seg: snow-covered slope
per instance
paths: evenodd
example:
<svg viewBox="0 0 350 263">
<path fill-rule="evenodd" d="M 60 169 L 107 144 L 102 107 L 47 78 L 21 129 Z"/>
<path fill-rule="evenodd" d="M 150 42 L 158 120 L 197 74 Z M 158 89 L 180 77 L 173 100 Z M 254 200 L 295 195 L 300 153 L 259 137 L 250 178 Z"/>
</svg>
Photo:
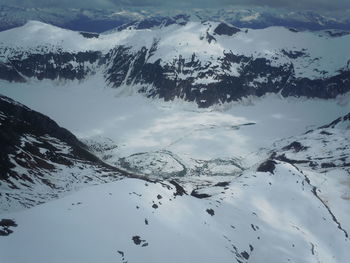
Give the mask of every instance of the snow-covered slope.
<svg viewBox="0 0 350 263">
<path fill-rule="evenodd" d="M 130 96 L 122 96 L 117 89 L 105 88 L 103 80 L 95 78 L 85 82 L 69 82 L 62 86 L 50 81 L 31 81 L 27 83 L 14 83 L 0 82 L 0 89 L 2 93 L 21 102 L 38 111 L 43 112 L 71 131 L 93 149 L 96 155 L 112 165 L 117 165 L 134 172 L 140 172 L 141 168 L 145 174 L 164 175 L 176 173 L 180 175 L 227 174 L 236 173 L 250 166 L 254 161 L 268 157 L 268 153 L 264 152 L 257 156 L 251 154 L 262 148 L 269 148 L 272 142 L 278 139 L 298 135 L 332 121 L 350 111 L 349 96 L 341 96 L 334 100 L 283 98 L 274 94 L 270 94 L 260 98 L 252 97 L 241 102 L 201 109 L 195 105 L 178 100 L 173 102 L 163 102 L 159 100 L 149 100 L 140 95 Z"/>
<path fill-rule="evenodd" d="M 250 95 L 261 96 L 269 92 L 280 93 L 285 96 L 332 98 L 349 91 L 349 64 L 350 56 L 348 50 L 350 35 L 336 35 L 325 31 L 311 32 L 298 32 L 280 27 L 272 27 L 259 30 L 239 29 L 227 24 L 214 22 L 187 22 L 183 24 L 174 24 L 147 29 L 140 29 L 129 27 L 123 30 L 91 37 L 80 33 L 62 29 L 38 22 L 32 21 L 22 27 L 6 31 L 0 33 L 0 78 L 10 81 L 26 81 L 30 79 L 83 80 L 94 74 L 99 74 L 113 87 L 130 92 L 139 92 L 151 97 L 159 97 L 168 100 L 179 98 L 189 101 L 195 101 L 203 108 L 215 104 L 234 101 Z"/>
<path fill-rule="evenodd" d="M 203 109 L 181 101 L 166 103 L 156 100 L 151 101 L 139 96 L 120 96 L 117 90 L 105 88 L 102 81 L 97 78 L 89 82 L 68 82 L 64 87 L 49 81 L 32 81 L 25 83 L 13 83 L 1 82 L 1 92 L 51 116 L 94 147 L 94 151 L 111 163 L 126 161 L 131 170 L 157 177 L 157 181 L 118 177 L 119 181 L 83 189 L 57 200 L 48 202 L 30 209 L 16 212 L 0 211 L 0 258 L 8 263 L 35 262 L 97 262 L 138 262 L 142 261 L 163 262 L 214 262 L 327 262 L 343 263 L 349 258 L 349 239 L 348 182 L 349 175 L 346 164 L 349 158 L 348 137 L 349 96 L 339 97 L 335 100 L 307 99 L 285 99 L 272 94 L 259 98 L 246 99 L 240 103 Z M 68 182 L 62 189 L 72 190 L 90 183 L 85 180 L 71 183 L 69 173 L 78 170 L 82 163 L 77 159 L 73 167 L 66 167 L 60 174 L 61 183 Z M 77 176 L 96 175 L 92 183 L 109 182 L 113 177 L 103 178 L 87 165 Z M 42 189 L 37 187 L 17 193 L 20 198 L 36 196 Z M 159 175 L 180 176 L 184 169 L 178 159 L 194 175 L 160 180 Z M 271 146 L 272 139 L 293 136 Z M 55 173 L 46 175 L 57 184 Z M 335 162 L 336 167 L 321 164 Z M 313 160 L 320 164 L 309 167 Z M 276 152 L 267 163 L 272 150 Z M 13 204 L 7 198 L 3 204 Z M 242 169 L 237 169 L 237 164 L 243 165 Z M 47 201 L 47 195 L 39 201 Z M 44 140 L 36 135 L 36 140 Z M 250 151 L 259 151 L 252 155 Z"/>
<path fill-rule="evenodd" d="M 0 87 L 1 93 L 49 116 L 71 131 L 109 166 L 87 152 L 83 143 L 64 129 L 65 136 L 56 135 L 62 129 L 50 119 L 7 98 L 1 96 L 0 135 L 2 161 L 10 172 L 0 178 L 0 260 L 10 263 L 33 262 L 238 262 L 301 262 L 344 263 L 350 257 L 349 176 L 349 77 L 347 45 L 349 36 L 331 36 L 326 32 L 296 32 L 281 28 L 248 31 L 224 24 L 192 22 L 140 30 L 134 27 L 93 37 L 31 21 L 24 27 L 0 33 L 1 44 Z M 146 177 L 130 179 L 120 168 Z M 25 40 L 16 39 L 18 32 L 25 33 L 32 30 Z M 14 212 L 15 208 L 43 203 L 33 208 Z M 81 189 L 77 188 L 100 183 L 106 184 Z M 155 99 L 151 100 L 137 93 L 144 93 Z M 284 39 L 276 42 L 275 34 Z M 46 202 L 56 196 L 62 199 Z M 186 101 L 195 101 L 204 108 Z M 6 140 L 15 134 L 14 141 Z"/>
<path fill-rule="evenodd" d="M 79 188 L 85 185 L 109 182 L 117 179 L 123 173 L 105 164 L 87 150 L 87 146 L 80 142 L 73 134 L 57 125 L 53 120 L 18 103 L 4 96 L 0 96 L 0 154 L 1 158 L 0 167 L 0 210 L 3 211 L 27 208 L 61 196 L 65 193 Z"/>
<path fill-rule="evenodd" d="M 289 162 L 301 169 L 315 187 L 315 191 L 323 202 L 327 204 L 347 230 L 350 231 L 350 226 L 348 218 L 350 211 L 349 201 L 350 199 L 349 190 L 350 174 L 350 129 L 349 113 L 326 125 L 316 129 L 311 130 L 302 135 L 279 141 L 275 143 L 272 158 Z"/>
<path fill-rule="evenodd" d="M 305 176 L 291 165 L 280 162 L 272 172 L 246 172 L 237 178 L 229 177 L 223 182 L 213 177 L 203 180 L 205 186 L 198 190 L 201 195 L 188 192 L 175 181 L 165 181 L 161 183 L 146 182 L 138 179 L 125 179 L 120 181 L 86 189 L 64 198 L 25 211 L 8 214 L 1 214 L 0 218 L 12 223 L 2 228 L 9 236 L 0 238 L 1 259 L 9 263 L 36 262 L 94 262 L 103 260 L 103 262 L 198 262 L 346 262 L 349 257 L 350 245 L 347 235 L 326 207 L 315 195 Z"/>
</svg>

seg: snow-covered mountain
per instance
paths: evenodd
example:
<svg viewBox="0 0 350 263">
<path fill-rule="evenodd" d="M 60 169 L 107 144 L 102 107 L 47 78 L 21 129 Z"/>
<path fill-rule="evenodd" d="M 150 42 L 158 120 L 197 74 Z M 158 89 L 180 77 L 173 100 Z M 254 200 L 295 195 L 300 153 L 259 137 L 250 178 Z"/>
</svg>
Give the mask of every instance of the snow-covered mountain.
<svg viewBox="0 0 350 263">
<path fill-rule="evenodd" d="M 0 217 L 0 244 L 1 258 L 7 262 L 71 262 L 75 261 L 94 262 L 101 260 L 105 262 L 138 262 L 143 261 L 162 262 L 191 262 L 195 261 L 208 262 L 218 261 L 223 262 L 346 262 L 349 256 L 350 246 L 349 240 L 348 185 L 349 172 L 346 165 L 350 154 L 347 141 L 349 137 L 349 119 L 347 115 L 330 123 L 301 135 L 276 142 L 267 152 L 274 151 L 266 160 L 259 161 L 240 173 L 222 176 L 175 177 L 158 181 L 121 177 L 115 182 L 87 188 L 55 201 L 49 202 L 31 209 L 17 212 L 1 212 Z M 25 112 L 29 110 L 7 98 L 1 97 L 7 107 L 21 107 Z M 41 144 L 31 144 L 32 148 L 43 149 Z M 334 165 L 321 165 L 324 163 L 334 163 Z M 22 253 L 15 253 L 19 248 Z M 2 125 L 7 124 L 6 118 Z"/>
<path fill-rule="evenodd" d="M 95 74 L 99 74 L 114 88 L 142 93 L 149 97 L 156 97 L 172 100 L 179 98 L 188 101 L 194 101 L 203 108 L 215 104 L 239 100 L 250 95 L 261 96 L 269 92 L 280 93 L 285 96 L 332 98 L 349 91 L 350 58 L 348 48 L 350 40 L 350 34 L 339 34 L 335 31 L 299 32 L 280 27 L 272 27 L 258 30 L 240 29 L 224 23 L 208 22 L 190 22 L 182 24 L 177 23 L 149 29 L 140 29 L 134 26 L 128 27 L 121 31 L 98 35 L 69 31 L 38 22 L 31 21 L 22 27 L 0 33 L 0 78 L 10 81 L 26 82 L 30 79 L 73 80 L 83 80 Z"/>
<path fill-rule="evenodd" d="M 0 262 L 13 263 L 68 262 L 273 262 L 305 262 L 346 263 L 350 255 L 349 225 L 350 101 L 350 35 L 345 31 L 329 30 L 312 32 L 278 27 L 259 29 L 236 28 L 229 23 L 193 21 L 184 15 L 169 19 L 151 19 L 134 22 L 102 34 L 72 31 L 35 21 L 11 30 L 0 32 L 0 94 L 0 166 Z"/>
<path fill-rule="evenodd" d="M 259 262 L 263 261 L 276 262 L 345 262 L 349 256 L 349 240 L 338 226 L 327 209 L 315 195 L 303 174 L 289 164 L 281 163 L 276 165 L 275 174 L 259 172 L 244 173 L 241 177 L 231 178 L 226 182 L 214 181 L 212 185 L 200 190 L 206 194 L 204 199 L 197 198 L 168 182 L 158 183 L 150 183 L 133 179 L 126 179 L 113 183 L 89 188 L 67 197 L 20 213 L 3 214 L 2 218 L 11 220 L 16 225 L 7 227 L 14 233 L 0 239 L 2 259 L 8 262 L 44 262 L 48 260 L 55 262 L 71 262 L 75 260 L 87 262 L 95 262 L 103 259 L 104 262 L 138 262 L 142 261 L 165 262 L 191 262 L 199 260 L 203 262 Z M 15 253 L 19 249 L 23 252 Z"/>
<path fill-rule="evenodd" d="M 5 96 L 0 96 L 0 143 L 1 147 L 0 180 L 0 210 L 4 211 L 31 207 L 62 195 L 67 192 L 78 189 L 84 185 L 89 185 L 116 180 L 125 173 L 102 162 L 88 151 L 86 146 L 68 131 L 58 126 L 53 120 L 18 103 Z"/>
</svg>

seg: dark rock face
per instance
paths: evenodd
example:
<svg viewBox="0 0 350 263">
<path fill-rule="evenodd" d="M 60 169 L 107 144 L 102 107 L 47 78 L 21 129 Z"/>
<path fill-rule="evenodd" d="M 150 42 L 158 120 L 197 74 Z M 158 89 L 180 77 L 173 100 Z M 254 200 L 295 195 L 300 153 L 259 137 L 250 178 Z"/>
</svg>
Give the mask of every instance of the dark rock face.
<svg viewBox="0 0 350 263">
<path fill-rule="evenodd" d="M 25 80 L 19 73 L 15 68 L 10 65 L 0 62 L 0 79 L 2 79 L 6 80 L 10 82 L 25 82 Z"/>
<path fill-rule="evenodd" d="M 81 35 L 86 38 L 99 38 L 99 34 L 95 33 L 87 32 L 80 32 Z"/>
<path fill-rule="evenodd" d="M 245 251 L 241 253 L 242 257 L 246 259 L 247 261 L 249 258 L 249 254 Z"/>
<path fill-rule="evenodd" d="M 307 150 L 308 147 L 303 146 L 300 142 L 295 141 L 293 142 L 292 143 L 288 145 L 281 149 L 286 151 L 289 150 L 293 150 L 294 152 L 298 152 Z"/>
<path fill-rule="evenodd" d="M 180 57 L 162 66 L 160 59 L 153 63 L 147 63 L 148 59 L 157 48 L 157 40 L 149 50 L 143 48 L 135 54 L 130 54 L 129 49 L 124 47 L 119 47 L 107 54 L 106 61 L 111 60 L 110 65 L 106 72 L 106 78 L 116 88 L 123 84 L 129 85 L 134 84 L 141 84 L 139 91 L 149 97 L 158 97 L 168 101 L 178 98 L 195 102 L 201 107 L 208 107 L 215 104 L 239 100 L 244 97 L 251 95 L 260 97 L 268 93 L 280 93 L 285 97 L 291 96 L 298 97 L 303 96 L 313 98 L 334 98 L 338 95 L 350 91 L 350 71 L 343 71 L 332 77 L 320 79 L 296 78 L 293 64 L 287 64 L 279 66 L 273 66 L 270 61 L 264 58 L 253 58 L 226 52 L 223 57 L 218 60 L 220 67 L 212 67 L 211 63 L 203 65 L 194 53 L 190 61 Z M 244 63 L 244 67 L 239 70 L 239 75 L 235 76 L 226 73 L 234 63 Z M 215 78 L 215 82 L 204 84 L 195 83 L 196 81 L 207 78 Z M 288 53 L 288 56 L 301 56 L 301 53 Z M 177 77 L 181 74 L 189 76 L 183 80 Z M 262 77 L 265 81 L 259 81 Z M 198 73 L 197 77 L 193 77 Z"/>
<path fill-rule="evenodd" d="M 336 75 L 328 78 L 322 79 L 313 79 L 313 80 L 306 78 L 295 78 L 290 82 L 286 86 L 282 91 L 282 95 L 285 97 L 290 96 L 299 97 L 304 96 L 310 98 L 324 98 L 322 99 L 335 98 L 338 94 L 343 94 L 350 91 L 350 71 L 341 71 Z"/>
<path fill-rule="evenodd" d="M 141 244 L 141 240 L 140 236 L 133 236 L 132 239 L 134 243 L 134 244 L 139 245 Z"/>
<path fill-rule="evenodd" d="M 285 85 L 291 74 L 293 69 L 290 67 L 272 67 L 266 59 L 258 58 L 254 60 L 244 56 L 238 56 L 231 53 L 224 54 L 224 57 L 220 59 L 221 67 L 216 73 L 209 65 L 203 65 L 194 53 L 191 60 L 187 61 L 180 56 L 170 64 L 162 66 L 159 61 L 152 63 L 147 63 L 147 54 L 152 54 L 152 49 L 156 51 L 157 45 L 156 41 L 149 52 L 145 48 L 141 50 L 133 56 L 128 53 L 128 49 L 122 47 L 118 47 L 107 55 L 107 59 L 112 58 L 111 66 L 107 72 L 107 78 L 116 88 L 123 83 L 127 84 L 136 83 L 153 86 L 151 90 L 140 88 L 139 93 L 145 93 L 149 97 L 160 97 L 167 101 L 177 98 L 182 98 L 188 101 L 193 101 L 202 107 L 207 107 L 217 103 L 236 100 L 245 96 L 252 95 L 261 96 L 268 92 L 277 92 Z M 185 79 L 179 79 L 176 77 L 180 74 L 190 75 L 199 71 L 198 78 L 214 77 L 219 81 L 207 84 L 195 84 L 196 78 L 192 77 Z M 230 68 L 232 63 L 242 63 L 247 63 L 239 77 L 231 76 L 221 73 Z M 268 76 L 268 81 L 265 83 L 253 83 L 257 75 Z M 129 72 L 129 68 L 132 63 L 133 66 Z M 276 83 L 274 79 L 280 79 Z"/>
<path fill-rule="evenodd" d="M 348 122 L 350 127 L 350 113 L 348 113 L 348 114 L 342 117 L 340 117 L 332 122 L 328 124 L 321 127 L 320 128 L 320 129 L 329 128 L 333 128 L 337 126 L 339 124 L 343 122 Z"/>
<path fill-rule="evenodd" d="M 217 182 L 219 183 L 215 184 L 215 186 L 222 187 L 226 187 L 230 185 L 230 182 Z"/>
<path fill-rule="evenodd" d="M 287 51 L 283 49 L 282 51 L 282 55 L 283 54 L 289 58 L 294 59 L 307 55 L 306 54 L 304 50 L 300 51 Z"/>
<path fill-rule="evenodd" d="M 135 245 L 142 245 L 140 246 L 144 247 L 148 246 L 148 242 L 147 244 L 146 240 L 142 240 L 140 236 L 133 236 L 132 239 Z"/>
<path fill-rule="evenodd" d="M 321 166 L 321 168 L 333 168 L 337 166 L 333 163 L 322 163 Z"/>
<path fill-rule="evenodd" d="M 307 58 L 306 50 L 295 51 L 281 50 L 279 55 L 286 58 L 287 62 L 280 64 L 275 64 L 269 59 L 262 57 L 252 57 L 236 54 L 230 51 L 224 53 L 213 61 L 203 62 L 195 53 L 189 58 L 184 58 L 180 55 L 171 61 L 164 61 L 160 59 L 151 63 L 149 59 L 154 55 L 158 48 L 159 39 L 154 39 L 153 43 L 149 48 L 143 47 L 138 51 L 126 46 L 117 46 L 105 54 L 98 51 L 91 51 L 71 53 L 60 50 L 47 52 L 32 53 L 20 52 L 10 58 L 8 62 L 0 62 L 0 78 L 8 81 L 25 82 L 27 78 L 46 79 L 81 80 L 98 72 L 103 72 L 106 81 L 115 88 L 125 85 L 138 85 L 138 92 L 142 93 L 151 98 L 155 97 L 170 101 L 177 98 L 196 103 L 201 107 L 207 107 L 217 104 L 235 101 L 250 95 L 261 97 L 267 93 L 279 93 L 285 97 L 300 97 L 330 99 L 350 91 L 350 70 L 345 68 L 339 71 L 332 76 L 326 76 L 314 79 L 296 77 L 293 61 L 297 59 Z M 221 23 L 215 30 L 221 33 L 235 32 L 239 29 Z M 217 41 L 211 34 L 208 41 Z M 236 67 L 236 73 L 232 73 L 232 67 Z M 86 35 L 86 37 L 98 37 L 96 36 Z M 0 49 L 0 54 L 6 51 Z"/>
<path fill-rule="evenodd" d="M 180 185 L 174 180 L 173 180 L 169 181 L 169 182 L 176 187 L 175 188 L 174 196 L 180 196 L 187 195 L 187 194 L 184 188 Z"/>
<path fill-rule="evenodd" d="M 212 209 L 206 209 L 206 211 L 209 215 L 214 216 L 215 215 L 215 211 Z"/>
<path fill-rule="evenodd" d="M 35 78 L 39 80 L 48 79 L 54 80 L 55 79 L 82 80 L 87 76 L 96 73 L 93 64 L 101 59 L 101 53 L 92 51 L 73 53 L 59 51 L 56 53 L 51 52 L 47 53 L 33 54 L 26 55 L 25 53 L 21 53 L 11 59 L 6 63 L 0 63 L 0 78 L 9 81 L 24 82 L 25 78 Z M 0 52 L 4 52 L 1 49 Z"/>
<path fill-rule="evenodd" d="M 215 33 L 219 35 L 226 35 L 231 36 L 241 31 L 241 30 L 235 27 L 229 25 L 225 23 L 220 23 L 214 30 Z"/>
<path fill-rule="evenodd" d="M 204 193 L 199 193 L 194 189 L 193 191 L 192 189 L 191 196 L 201 199 L 207 198 L 212 196 L 211 195 Z"/>
<path fill-rule="evenodd" d="M 275 167 L 277 163 L 275 161 L 271 160 L 268 160 L 259 165 L 259 167 L 257 169 L 258 172 L 269 172 L 273 174 L 274 174 Z"/>
<path fill-rule="evenodd" d="M 283 154 L 276 156 L 275 155 L 275 159 L 280 161 L 292 164 L 308 164 L 311 162 L 308 160 L 296 160 L 288 158 L 284 152 Z"/>
<path fill-rule="evenodd" d="M 11 219 L 3 219 L 1 220 L 0 221 L 0 236 L 7 236 L 14 232 L 10 229 L 17 226 L 17 224 Z"/>
<path fill-rule="evenodd" d="M 45 172 L 51 172 L 55 170 L 57 165 L 70 167 L 77 161 L 91 164 L 104 169 L 110 168 L 88 151 L 86 146 L 67 130 L 58 126 L 55 122 L 46 116 L 32 110 L 4 96 L 0 96 L 0 121 L 1 125 L 0 134 L 0 184 L 2 182 L 14 189 L 18 189 L 18 185 L 14 184 L 14 180 L 24 187 L 34 183 L 34 180 L 39 179 L 43 183 L 52 188 L 56 187 L 48 179 L 44 177 Z M 29 173 L 21 173 L 14 169 L 18 165 Z M 62 147 L 68 147 L 71 152 L 62 151 Z"/>
</svg>

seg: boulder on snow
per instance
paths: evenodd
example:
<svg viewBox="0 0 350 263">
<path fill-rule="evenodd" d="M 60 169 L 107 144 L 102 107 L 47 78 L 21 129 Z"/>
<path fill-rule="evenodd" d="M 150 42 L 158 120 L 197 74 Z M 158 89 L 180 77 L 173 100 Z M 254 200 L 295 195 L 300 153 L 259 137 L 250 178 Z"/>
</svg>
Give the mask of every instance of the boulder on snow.
<svg viewBox="0 0 350 263">
<path fill-rule="evenodd" d="M 268 160 L 266 161 L 262 163 L 261 163 L 257 169 L 258 172 L 269 172 L 273 174 L 274 174 L 275 166 L 278 163 L 273 160 Z"/>
</svg>

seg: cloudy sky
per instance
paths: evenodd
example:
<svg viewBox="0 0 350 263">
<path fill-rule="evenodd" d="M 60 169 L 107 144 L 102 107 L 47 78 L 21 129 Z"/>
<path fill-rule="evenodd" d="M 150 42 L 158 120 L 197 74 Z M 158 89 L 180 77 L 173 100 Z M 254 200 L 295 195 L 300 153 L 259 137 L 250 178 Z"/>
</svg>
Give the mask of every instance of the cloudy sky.
<svg viewBox="0 0 350 263">
<path fill-rule="evenodd" d="M 125 7 L 123 8 L 132 7 L 138 7 L 142 8 L 147 7 L 174 8 L 187 8 L 218 7 L 222 7 L 234 5 L 255 6 L 261 6 L 277 8 L 295 9 L 321 11 L 331 11 L 350 10 L 350 0 L 0 0 L 0 4 L 21 6 L 24 7 L 58 7 L 81 8 L 110 8 Z"/>
</svg>

